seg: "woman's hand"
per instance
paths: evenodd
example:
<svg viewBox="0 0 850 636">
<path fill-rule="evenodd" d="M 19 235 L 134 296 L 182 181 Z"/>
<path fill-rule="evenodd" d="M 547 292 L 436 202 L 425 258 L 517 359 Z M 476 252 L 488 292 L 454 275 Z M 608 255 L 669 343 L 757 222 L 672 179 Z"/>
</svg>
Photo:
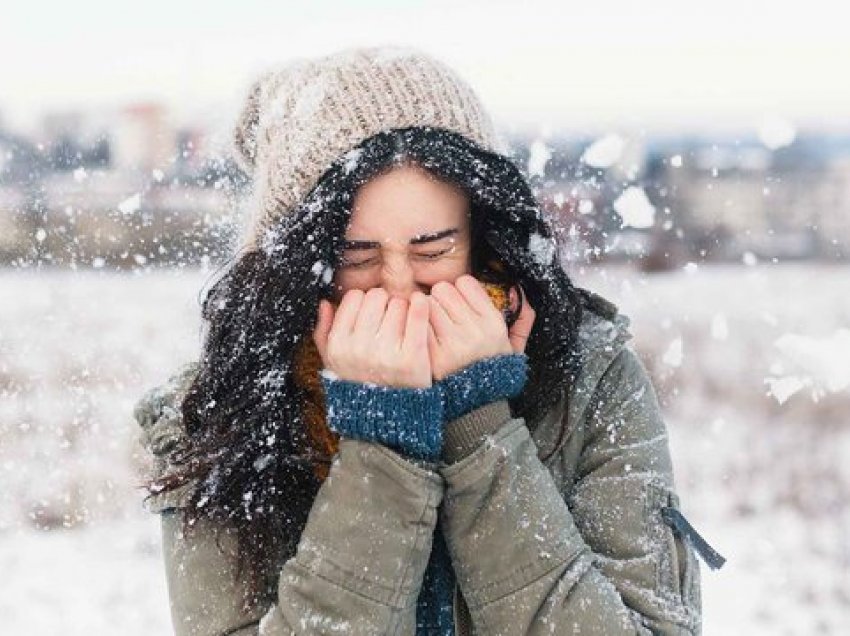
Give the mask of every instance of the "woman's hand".
<svg viewBox="0 0 850 636">
<path fill-rule="evenodd" d="M 383 288 L 375 287 L 365 293 L 361 290 L 348 290 L 336 310 L 329 301 L 322 299 L 319 304 L 318 319 L 313 336 L 325 367 L 335 373 L 343 380 L 397 387 L 427 388 L 433 383 L 428 347 L 429 311 L 427 296 L 420 292 L 414 292 L 408 301 L 400 298 L 391 298 Z"/>
<path fill-rule="evenodd" d="M 487 293 L 477 279 L 467 274 L 458 278 L 454 285 L 446 281 L 439 282 L 431 288 L 430 303 L 430 327 L 428 333 L 428 347 L 433 380 L 438 381 L 478 360 L 498 355 L 524 352 L 535 318 L 535 312 L 528 302 L 524 302 L 520 315 L 509 332 L 502 313 L 495 307 Z"/>
</svg>

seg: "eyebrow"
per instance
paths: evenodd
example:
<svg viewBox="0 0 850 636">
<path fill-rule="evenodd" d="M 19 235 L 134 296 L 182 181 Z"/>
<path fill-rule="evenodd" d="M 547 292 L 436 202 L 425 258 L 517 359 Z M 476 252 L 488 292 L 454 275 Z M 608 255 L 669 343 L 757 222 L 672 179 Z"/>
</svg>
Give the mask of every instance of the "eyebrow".
<svg viewBox="0 0 850 636">
<path fill-rule="evenodd" d="M 426 243 L 436 241 L 459 232 L 459 228 L 451 228 L 432 233 L 417 235 L 410 239 L 409 244 L 413 245 L 417 245 Z M 361 250 L 376 249 L 381 247 L 380 241 L 364 240 L 346 240 L 343 247 L 347 250 Z"/>
</svg>

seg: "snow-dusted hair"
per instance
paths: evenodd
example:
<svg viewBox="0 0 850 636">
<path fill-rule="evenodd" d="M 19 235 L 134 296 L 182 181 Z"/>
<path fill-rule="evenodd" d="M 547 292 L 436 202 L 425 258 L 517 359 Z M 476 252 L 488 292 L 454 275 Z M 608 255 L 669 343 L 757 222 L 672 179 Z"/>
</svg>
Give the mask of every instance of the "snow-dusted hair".
<svg viewBox="0 0 850 636">
<path fill-rule="evenodd" d="M 256 584 L 247 605 L 274 593 L 275 578 L 260 581 L 261 572 L 274 572 L 294 551 L 320 483 L 313 470 L 316 461 L 329 462 L 331 458 L 317 456 L 305 431 L 303 392 L 293 380 L 293 360 L 301 339 L 312 337 L 319 299 L 333 295 L 332 275 L 340 260 L 354 196 L 359 186 L 399 165 L 417 165 L 450 184 L 459 186 L 470 196 L 473 276 L 492 276 L 486 265 L 496 259 L 508 283 L 520 284 L 537 317 L 525 350 L 529 358 L 529 380 L 523 393 L 509 402 L 514 415 L 524 418 L 532 431 L 545 413 L 567 395 L 579 371 L 575 345 L 584 302 L 559 263 L 553 232 L 523 175 L 508 157 L 486 150 L 461 135 L 440 128 L 416 127 L 380 132 L 339 158 L 295 210 L 266 231 L 258 247 L 241 255 L 209 291 L 202 305 L 208 327 L 199 369 L 181 406 L 188 442 L 171 458 L 176 470 L 153 486 L 166 491 L 199 480 L 186 511 L 185 531 L 201 517 L 214 518 L 222 529 L 236 527 L 240 564 L 250 563 Z M 567 433 L 569 423 L 564 420 L 559 440 Z"/>
</svg>

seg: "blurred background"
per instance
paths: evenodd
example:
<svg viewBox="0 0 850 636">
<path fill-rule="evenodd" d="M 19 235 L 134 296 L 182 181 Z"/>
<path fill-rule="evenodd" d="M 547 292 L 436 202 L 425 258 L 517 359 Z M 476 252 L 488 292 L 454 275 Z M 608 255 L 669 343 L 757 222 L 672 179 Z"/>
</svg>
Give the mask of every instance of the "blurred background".
<svg viewBox="0 0 850 636">
<path fill-rule="evenodd" d="M 142 511 L 140 482 L 151 464 L 139 445 L 132 407 L 143 391 L 163 381 L 200 349 L 199 294 L 235 245 L 250 184 L 229 157 L 230 128 L 250 80 L 277 63 L 357 45 L 413 45 L 456 67 L 478 91 L 557 229 L 563 263 L 574 281 L 612 300 L 632 319 L 633 344 L 652 373 L 668 422 L 677 483 L 686 517 L 729 562 L 717 572 L 702 564 L 705 634 L 840 634 L 850 625 L 850 142 L 850 85 L 843 77 L 850 50 L 839 8 L 828 2 L 714 2 L 696 7 L 666 0 L 647 3 L 607 0 L 593 3 L 376 1 L 291 3 L 112 3 L 84 0 L 63 5 L 32 2 L 6 7 L 0 27 L 0 567 L 8 584 L 0 598 L 0 633 L 50 634 L 171 633 L 157 519 Z"/>
</svg>

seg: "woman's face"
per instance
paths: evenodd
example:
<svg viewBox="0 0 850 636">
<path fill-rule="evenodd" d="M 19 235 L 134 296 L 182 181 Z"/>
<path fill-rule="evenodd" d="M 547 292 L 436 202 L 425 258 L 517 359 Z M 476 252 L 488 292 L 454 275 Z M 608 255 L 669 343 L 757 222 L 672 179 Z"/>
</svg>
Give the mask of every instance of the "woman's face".
<svg viewBox="0 0 850 636">
<path fill-rule="evenodd" d="M 391 297 L 408 298 L 415 289 L 429 294 L 431 286 L 442 280 L 453 282 L 464 273 L 471 273 L 471 250 L 469 198 L 461 189 L 445 183 L 419 167 L 406 165 L 397 167 L 369 181 L 358 190 L 354 198 L 351 219 L 345 235 L 346 243 L 341 263 L 334 276 L 337 303 L 346 291 L 353 289 L 367 290 L 373 287 L 383 287 Z"/>
</svg>

